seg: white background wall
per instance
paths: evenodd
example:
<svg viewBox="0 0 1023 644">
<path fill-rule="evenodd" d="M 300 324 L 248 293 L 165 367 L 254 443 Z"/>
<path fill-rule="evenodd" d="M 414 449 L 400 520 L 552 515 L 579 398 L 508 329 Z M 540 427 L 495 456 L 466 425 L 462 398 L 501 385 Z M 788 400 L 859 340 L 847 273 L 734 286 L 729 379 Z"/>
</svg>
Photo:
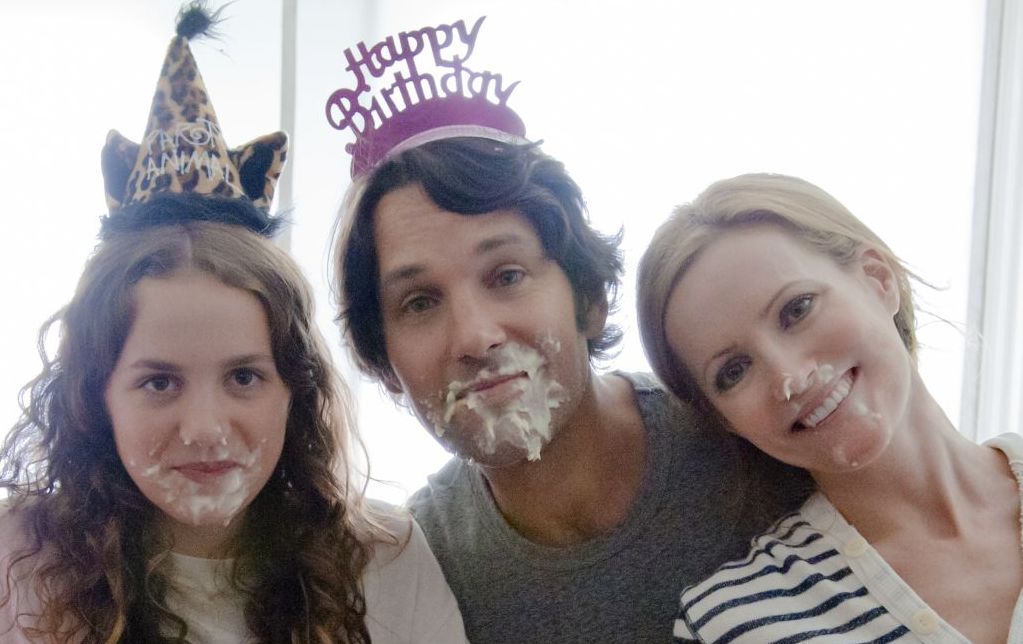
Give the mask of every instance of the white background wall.
<svg viewBox="0 0 1023 644">
<path fill-rule="evenodd" d="M 799 174 L 833 193 L 884 237 L 915 271 L 940 288 L 918 290 L 921 305 L 935 315 L 921 317 L 922 371 L 930 388 L 955 423 L 959 417 L 985 7 L 982 0 L 733 0 L 531 1 L 297 0 L 296 120 L 288 173 L 293 184 L 291 249 L 320 291 L 319 311 L 325 333 L 336 348 L 339 343 L 326 288 L 328 235 L 349 175 L 344 146 L 351 138 L 328 127 L 323 106 L 331 91 L 351 83 L 343 68 L 343 48 L 405 30 L 487 15 L 468 67 L 491 70 L 521 83 L 509 100 L 527 124 L 527 134 L 564 163 L 585 191 L 595 226 L 610 233 L 624 226 L 628 269 L 618 321 L 628 338 L 614 368 L 646 369 L 633 318 L 633 268 L 654 229 L 675 204 L 688 200 L 713 180 L 753 170 Z M 71 0 L 38 0 L 34 4 L 0 3 L 0 23 L 8 27 L 0 43 L 0 116 L 6 153 L 0 156 L 0 176 L 5 177 L 8 248 L 0 256 L 0 287 L 5 295 L 0 338 L 0 428 L 12 425 L 17 416 L 16 392 L 38 370 L 34 330 L 69 297 L 105 210 L 98 157 L 108 128 L 139 140 L 178 4 L 172 0 L 75 2 Z M 192 45 L 230 146 L 280 127 L 281 0 L 239 0 L 225 10 L 224 41 Z M 397 481 L 397 486 L 372 485 L 371 494 L 399 501 L 447 458 L 413 419 L 360 377 L 348 372 L 359 399 L 362 432 L 370 450 L 373 477 Z"/>
</svg>

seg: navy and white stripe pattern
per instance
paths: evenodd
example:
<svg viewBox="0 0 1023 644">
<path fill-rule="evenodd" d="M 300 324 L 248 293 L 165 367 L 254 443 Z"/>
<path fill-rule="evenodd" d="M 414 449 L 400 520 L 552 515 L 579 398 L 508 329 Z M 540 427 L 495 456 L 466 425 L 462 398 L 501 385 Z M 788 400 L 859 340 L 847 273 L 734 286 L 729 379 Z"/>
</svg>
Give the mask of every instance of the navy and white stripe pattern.
<svg viewBox="0 0 1023 644">
<path fill-rule="evenodd" d="M 928 608 L 821 494 L 811 498 L 800 512 L 781 519 L 772 529 L 755 540 L 747 559 L 723 565 L 712 577 L 684 591 L 674 630 L 674 642 L 798 643 L 904 642 L 966 642 L 964 638 Z"/>
<path fill-rule="evenodd" d="M 771 530 L 754 540 L 748 558 L 722 566 L 712 577 L 683 591 L 674 631 L 674 642 L 753 643 L 787 643 L 914 642 L 930 644 L 970 644 L 964 636 L 935 614 L 822 494 L 814 494 L 796 514 L 781 519 Z M 986 442 L 1006 454 L 1023 496 L 1023 437 L 1009 433 Z M 1009 642 L 1023 642 L 1023 593 L 1017 601 L 1010 626 Z"/>
<path fill-rule="evenodd" d="M 798 513 L 782 520 L 770 531 L 754 541 L 754 546 L 746 559 L 725 565 L 713 577 L 684 591 L 675 630 L 676 641 L 737 642 L 852 642 L 892 642 L 905 635 L 910 630 L 892 619 L 885 608 L 869 597 L 866 587 L 855 577 L 838 550 Z"/>
</svg>

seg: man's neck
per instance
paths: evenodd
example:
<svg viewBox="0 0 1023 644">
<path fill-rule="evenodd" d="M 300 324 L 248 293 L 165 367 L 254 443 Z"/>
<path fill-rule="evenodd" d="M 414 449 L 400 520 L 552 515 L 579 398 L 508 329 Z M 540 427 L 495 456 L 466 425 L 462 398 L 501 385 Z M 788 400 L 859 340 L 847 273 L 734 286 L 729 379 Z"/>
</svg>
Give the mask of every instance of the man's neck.
<svg viewBox="0 0 1023 644">
<path fill-rule="evenodd" d="M 539 460 L 501 468 L 481 468 L 496 504 L 508 522 L 527 539 L 544 545 L 565 546 L 589 540 L 612 529 L 623 521 L 631 509 L 643 479 L 646 450 L 645 431 L 631 385 L 621 377 L 612 375 L 593 375 L 591 386 L 574 413 L 559 430 L 554 439 L 543 451 Z"/>
</svg>

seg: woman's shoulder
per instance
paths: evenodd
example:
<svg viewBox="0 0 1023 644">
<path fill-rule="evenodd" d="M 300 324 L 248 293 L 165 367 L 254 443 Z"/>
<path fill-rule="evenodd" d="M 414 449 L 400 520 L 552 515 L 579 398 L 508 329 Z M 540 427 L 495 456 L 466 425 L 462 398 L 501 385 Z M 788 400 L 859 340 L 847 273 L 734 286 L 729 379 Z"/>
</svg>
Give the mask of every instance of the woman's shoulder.
<svg viewBox="0 0 1023 644">
<path fill-rule="evenodd" d="M 995 448 L 1003 452 L 1010 463 L 1023 463 L 1023 436 L 1015 433 L 1006 433 L 994 437 L 983 443 L 987 446 Z"/>
</svg>

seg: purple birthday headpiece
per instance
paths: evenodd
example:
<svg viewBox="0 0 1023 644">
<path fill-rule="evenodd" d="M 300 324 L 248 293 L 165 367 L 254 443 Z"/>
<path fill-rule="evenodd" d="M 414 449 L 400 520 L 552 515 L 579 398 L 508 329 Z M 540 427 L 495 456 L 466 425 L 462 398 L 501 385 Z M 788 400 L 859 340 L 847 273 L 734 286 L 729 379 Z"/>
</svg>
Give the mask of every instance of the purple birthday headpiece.
<svg viewBox="0 0 1023 644">
<path fill-rule="evenodd" d="M 479 30 L 485 18 L 481 16 L 469 30 L 464 21 L 406 32 L 388 37 L 370 48 L 363 43 L 345 50 L 346 69 L 355 75 L 355 87 L 338 89 L 326 101 L 326 117 L 331 126 L 339 130 L 351 128 L 357 140 L 345 148 L 352 156 L 352 178 L 359 177 L 393 154 L 435 140 L 460 136 L 476 136 L 509 143 L 526 143 L 524 123 L 505 103 L 518 82 L 505 86 L 502 76 L 488 71 L 476 72 L 465 66 L 465 61 L 472 55 Z M 369 96 L 371 89 L 366 77 L 381 78 L 392 67 L 397 67 L 391 84 L 380 89 L 377 96 Z M 435 70 L 419 70 L 416 57 L 420 63 L 432 61 Z"/>
</svg>

